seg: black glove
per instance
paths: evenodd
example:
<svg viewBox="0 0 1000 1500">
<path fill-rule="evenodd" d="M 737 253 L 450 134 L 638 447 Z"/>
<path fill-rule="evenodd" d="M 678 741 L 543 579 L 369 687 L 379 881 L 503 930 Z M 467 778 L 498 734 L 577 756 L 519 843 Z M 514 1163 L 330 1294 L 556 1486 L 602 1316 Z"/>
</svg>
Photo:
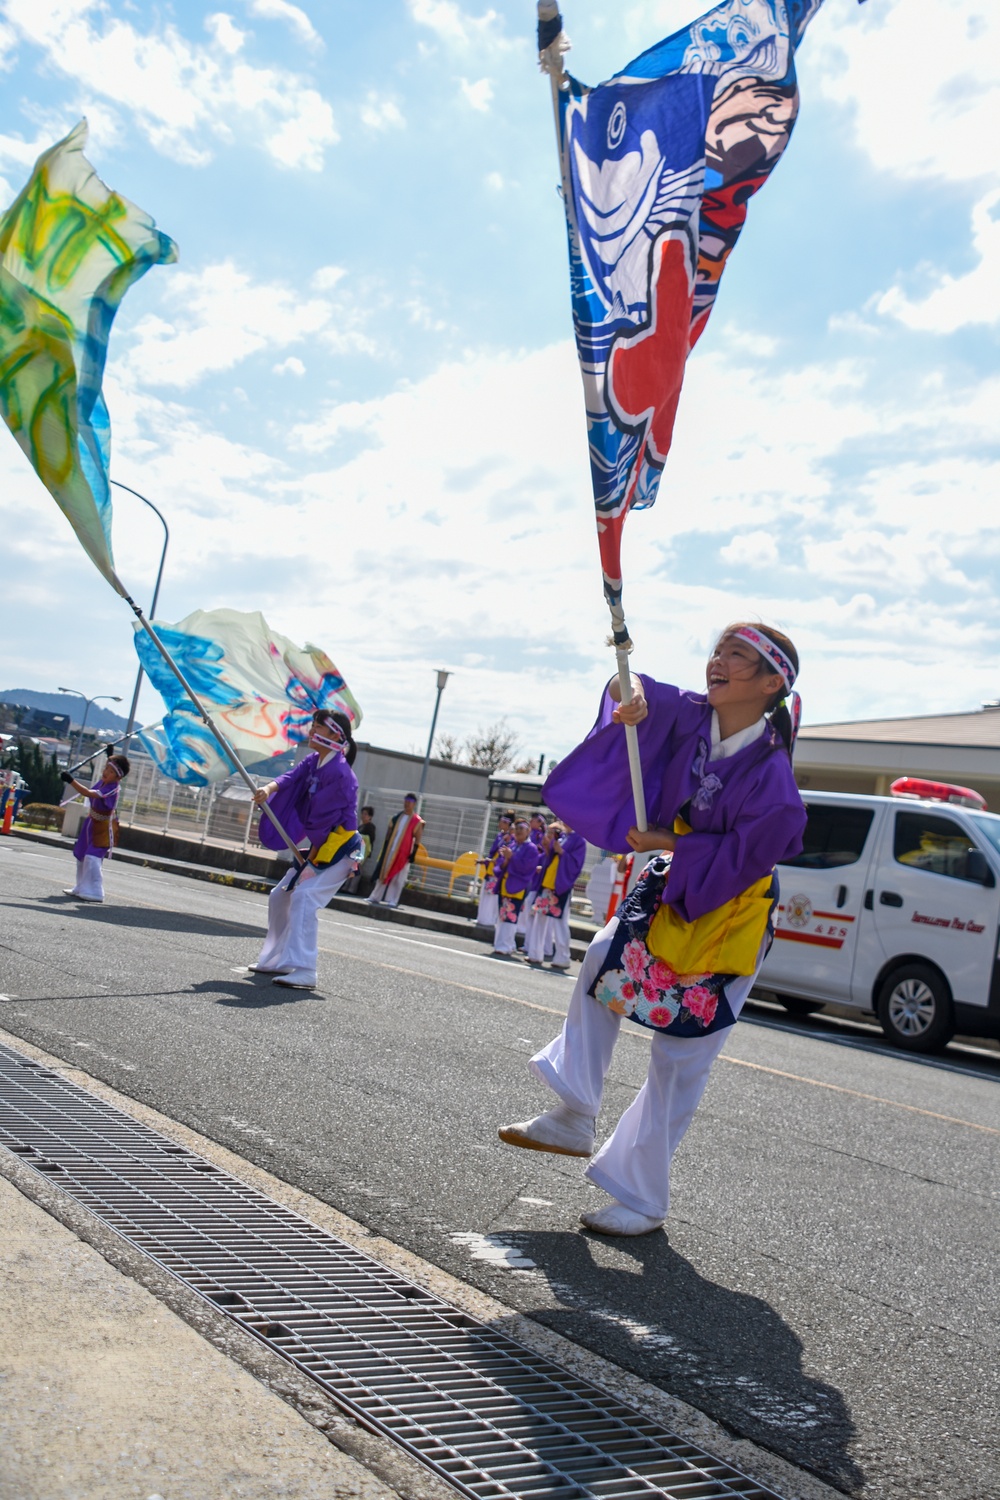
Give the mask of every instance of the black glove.
<svg viewBox="0 0 1000 1500">
<path fill-rule="evenodd" d="M 60 772 L 61 780 L 66 784 L 71 784 L 74 779 L 73 775 L 66 771 Z"/>
</svg>

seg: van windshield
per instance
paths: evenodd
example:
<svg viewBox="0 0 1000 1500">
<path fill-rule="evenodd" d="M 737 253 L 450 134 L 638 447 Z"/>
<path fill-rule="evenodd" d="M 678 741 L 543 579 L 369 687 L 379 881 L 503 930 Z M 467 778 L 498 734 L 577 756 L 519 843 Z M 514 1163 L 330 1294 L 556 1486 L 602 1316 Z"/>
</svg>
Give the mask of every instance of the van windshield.
<svg viewBox="0 0 1000 1500">
<path fill-rule="evenodd" d="M 977 829 L 990 843 L 996 851 L 1000 853 L 1000 817 L 971 813 L 970 816 Z"/>
</svg>

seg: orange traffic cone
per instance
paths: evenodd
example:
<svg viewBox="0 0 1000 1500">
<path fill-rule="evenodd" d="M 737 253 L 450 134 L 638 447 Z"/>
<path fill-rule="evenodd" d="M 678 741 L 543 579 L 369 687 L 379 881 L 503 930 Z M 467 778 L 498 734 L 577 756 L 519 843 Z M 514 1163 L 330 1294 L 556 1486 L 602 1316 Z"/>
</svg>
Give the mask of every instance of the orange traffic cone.
<svg viewBox="0 0 1000 1500">
<path fill-rule="evenodd" d="M 8 796 L 3 816 L 2 827 L 0 827 L 0 833 L 7 835 L 11 834 L 13 821 L 14 805 L 14 794 L 12 790 Z"/>
<path fill-rule="evenodd" d="M 608 907 L 605 921 L 608 922 L 614 914 L 626 893 L 634 862 L 634 853 L 625 857 L 620 863 Z"/>
</svg>

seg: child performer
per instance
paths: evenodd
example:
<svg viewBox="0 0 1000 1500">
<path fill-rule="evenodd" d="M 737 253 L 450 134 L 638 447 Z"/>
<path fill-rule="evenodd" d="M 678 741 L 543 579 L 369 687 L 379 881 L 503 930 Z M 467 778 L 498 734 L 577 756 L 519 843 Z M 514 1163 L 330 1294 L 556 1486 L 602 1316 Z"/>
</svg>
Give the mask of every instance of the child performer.
<svg viewBox="0 0 1000 1500">
<path fill-rule="evenodd" d="M 498 854 L 496 867 L 500 875 L 498 919 L 495 926 L 493 952 L 502 956 L 514 955 L 516 927 L 521 907 L 538 863 L 538 849 L 529 836 L 530 831 L 527 819 L 519 818 L 514 823 L 514 842 Z"/>
<path fill-rule="evenodd" d="M 66 889 L 64 893 L 79 900 L 97 903 L 104 901 L 103 861 L 111 857 L 116 840 L 115 813 L 120 791 L 120 783 L 129 772 L 130 764 L 124 753 L 109 756 L 98 782 L 88 789 L 67 772 L 61 772 L 61 780 L 90 801 L 88 814 L 81 825 L 73 851 L 77 864 L 77 877 L 74 887 Z"/>
<path fill-rule="evenodd" d="M 410 793 L 404 796 L 404 809 L 393 816 L 385 839 L 376 872 L 376 883 L 368 899 L 370 905 L 383 903 L 389 907 L 397 907 L 426 824 L 416 813 L 417 801 L 416 794 Z"/>
<path fill-rule="evenodd" d="M 484 874 L 477 912 L 476 926 L 494 927 L 497 921 L 498 905 L 497 891 L 499 883 L 499 878 L 496 872 L 495 862 L 498 851 L 513 842 L 512 829 L 514 814 L 505 812 L 498 816 L 498 831 L 482 864 L 484 868 Z"/>
<path fill-rule="evenodd" d="M 357 780 L 350 768 L 356 755 L 349 717 L 340 711 L 318 710 L 313 716 L 308 742 L 311 752 L 289 772 L 255 791 L 254 800 L 259 806 L 271 800 L 275 814 L 293 840 L 308 836 L 310 845 L 305 866 L 293 866 L 271 892 L 268 905 L 268 932 L 261 952 L 251 972 L 275 975 L 273 982 L 283 987 L 313 989 L 317 984 L 318 915 L 355 868 L 364 848 L 357 830 Z M 259 838 L 266 847 L 280 850 L 285 845 L 268 817 L 260 818 Z"/>
<path fill-rule="evenodd" d="M 535 897 L 527 945 L 528 964 L 541 967 L 548 946 L 554 946 L 553 969 L 564 971 L 570 968 L 570 908 L 573 889 L 586 861 L 586 840 L 564 824 L 553 824 L 551 830 L 552 838 L 546 840 L 542 861 L 540 886 Z"/>
<path fill-rule="evenodd" d="M 784 704 L 798 671 L 797 652 L 788 637 L 771 628 L 738 623 L 724 631 L 707 664 L 707 694 L 683 691 L 642 677 L 632 704 L 621 706 L 617 680 L 610 684 L 598 723 L 587 740 L 556 766 L 545 787 L 547 801 L 600 848 L 667 852 L 647 865 L 635 889 L 589 946 L 562 1033 L 530 1061 L 533 1073 L 559 1096 L 558 1106 L 530 1120 L 501 1128 L 499 1137 L 512 1145 L 575 1156 L 591 1157 L 604 1082 L 623 1015 L 653 1030 L 647 1081 L 585 1173 L 612 1197 L 609 1205 L 581 1216 L 585 1227 L 611 1235 L 641 1235 L 661 1227 L 669 1207 L 669 1164 L 705 1089 L 711 1067 L 750 992 L 770 939 L 770 917 L 778 896 L 774 865 L 800 852 L 806 815 L 790 767 L 799 698 L 792 694 L 794 719 Z M 642 833 L 632 823 L 627 752 L 621 724 L 636 723 L 646 794 L 654 826 Z"/>
</svg>

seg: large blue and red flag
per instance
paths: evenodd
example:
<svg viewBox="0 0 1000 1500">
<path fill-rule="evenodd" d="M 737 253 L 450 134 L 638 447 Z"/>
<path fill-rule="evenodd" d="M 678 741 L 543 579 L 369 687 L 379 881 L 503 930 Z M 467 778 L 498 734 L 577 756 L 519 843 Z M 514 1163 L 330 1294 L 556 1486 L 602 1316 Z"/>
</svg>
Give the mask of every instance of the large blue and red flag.
<svg viewBox="0 0 1000 1500">
<path fill-rule="evenodd" d="M 725 0 L 716 8 L 641 55 L 614 78 L 591 89 L 562 71 L 561 56 L 568 48 L 556 4 L 539 4 L 539 48 L 543 68 L 558 77 L 558 123 L 569 242 L 573 319 L 585 390 L 591 466 L 605 590 L 619 644 L 627 639 L 622 608 L 621 533 L 628 510 L 652 506 L 671 442 L 687 357 L 708 321 L 725 265 L 743 228 L 749 199 L 766 181 L 790 138 L 798 108 L 794 51 L 823 0 Z"/>
</svg>

